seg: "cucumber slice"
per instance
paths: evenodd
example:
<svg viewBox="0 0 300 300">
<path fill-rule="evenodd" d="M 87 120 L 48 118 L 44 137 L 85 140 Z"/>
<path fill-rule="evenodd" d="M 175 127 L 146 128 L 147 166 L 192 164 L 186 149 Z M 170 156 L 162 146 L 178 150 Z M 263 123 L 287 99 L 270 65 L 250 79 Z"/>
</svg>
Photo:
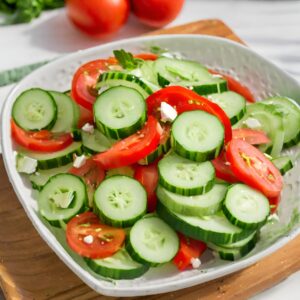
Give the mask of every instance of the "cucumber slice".
<svg viewBox="0 0 300 300">
<path fill-rule="evenodd" d="M 266 104 L 275 105 L 276 108 L 283 116 L 284 142 L 284 147 L 288 148 L 297 144 L 300 140 L 300 107 L 298 103 L 291 99 L 284 97 L 273 97 L 262 102 Z"/>
<path fill-rule="evenodd" d="M 124 72 L 116 71 L 109 71 L 111 72 L 106 72 L 100 75 L 96 88 L 99 89 L 107 87 L 123 86 L 137 90 L 144 98 L 146 98 L 151 94 L 153 93 L 153 89 L 150 87 L 138 77 Z"/>
<path fill-rule="evenodd" d="M 57 119 L 52 129 L 50 130 L 53 132 L 72 132 L 73 129 L 77 127 L 77 124 L 79 119 L 79 115 L 78 108 L 72 99 L 68 96 L 66 94 L 54 91 L 49 91 L 55 102 L 57 107 Z"/>
<path fill-rule="evenodd" d="M 228 91 L 218 94 L 219 93 L 208 95 L 208 99 L 217 104 L 224 110 L 226 114 L 229 118 L 232 125 L 238 122 L 244 115 L 246 111 L 246 102 L 245 98 L 238 94 L 234 92 L 230 91 Z"/>
<path fill-rule="evenodd" d="M 146 104 L 143 96 L 135 89 L 122 86 L 110 88 L 99 95 L 94 104 L 94 116 L 97 127 L 102 133 L 111 138 L 118 139 L 125 138 L 139 130 L 142 127 L 146 120 Z"/>
<path fill-rule="evenodd" d="M 51 169 L 66 165 L 73 161 L 73 158 L 74 154 L 79 155 L 83 154 L 82 153 L 82 146 L 81 142 L 73 142 L 73 143 L 64 149 L 59 151 L 50 153 L 38 152 L 29 152 L 25 150 L 19 151 L 24 155 L 30 157 L 37 160 L 38 162 L 38 169 L 44 170 Z"/>
<path fill-rule="evenodd" d="M 70 174 L 58 174 L 50 178 L 39 194 L 38 201 L 38 206 L 40 214 L 52 225 L 57 227 L 61 227 L 61 222 L 67 223 L 71 218 L 80 213 L 85 211 L 88 205 L 88 200 L 87 195 L 86 186 L 82 179 L 74 175 Z"/>
<path fill-rule="evenodd" d="M 167 190 L 159 185 L 157 189 L 157 196 L 160 201 L 171 211 L 185 215 L 192 216 L 206 216 L 215 214 L 222 206 L 222 201 L 224 200 L 227 190 L 228 185 L 224 184 L 215 184 L 213 188 L 210 191 L 203 195 L 193 196 L 184 196 L 173 193 Z"/>
<path fill-rule="evenodd" d="M 260 129 L 264 131 L 268 136 L 271 140 L 271 143 L 259 147 L 262 152 L 266 152 L 272 156 L 275 157 L 279 155 L 282 149 L 284 141 L 284 131 L 282 114 L 278 112 L 275 105 L 268 105 L 261 103 L 255 103 L 247 106 L 247 110 L 245 115 L 235 126 L 239 128 L 244 127 L 248 127 L 247 122 L 252 119 L 257 120 L 260 125 L 254 129 Z"/>
<path fill-rule="evenodd" d="M 223 207 L 223 211 L 225 215 L 231 223 L 241 228 L 246 229 L 255 229 L 259 228 L 266 223 L 268 217 L 270 213 L 270 207 L 268 199 L 261 193 L 253 189 L 246 185 L 242 184 L 233 184 L 228 190 L 224 203 Z"/>
<path fill-rule="evenodd" d="M 225 248 L 231 248 L 229 249 L 236 248 L 240 248 L 248 244 L 251 240 L 255 239 L 257 242 L 259 235 L 259 231 L 255 231 L 247 237 L 239 241 L 232 243 L 222 244 L 218 244 L 218 246 Z"/>
<path fill-rule="evenodd" d="M 223 146 L 224 138 L 224 127 L 217 117 L 200 110 L 196 110 L 183 113 L 176 118 L 172 126 L 171 143 L 176 153 L 188 159 L 199 162 L 213 159 L 218 156 Z"/>
<path fill-rule="evenodd" d="M 171 153 L 163 158 L 158 165 L 159 177 L 159 181 L 162 186 L 168 190 L 175 193 L 182 195 L 188 196 L 204 194 L 211 190 L 213 187 L 215 179 L 215 170 L 211 162 L 207 161 L 207 162 L 198 163 L 179 156 L 175 153 Z"/>
<path fill-rule="evenodd" d="M 180 232 L 189 237 L 206 242 L 210 242 L 220 244 L 232 243 L 243 239 L 250 235 L 253 231 L 248 230 L 244 230 L 230 223 L 227 219 L 222 212 L 218 212 L 217 214 L 200 218 L 201 217 L 187 216 L 176 213 L 170 210 L 158 200 L 157 210 L 157 214 L 167 223 L 174 229 Z"/>
<path fill-rule="evenodd" d="M 275 158 L 271 160 L 274 165 L 278 168 L 281 174 L 284 175 L 291 169 L 294 167 L 292 160 L 287 156 L 283 156 L 281 157 Z"/>
<path fill-rule="evenodd" d="M 132 225 L 146 213 L 147 205 L 147 193 L 141 184 L 136 180 L 127 176 L 115 175 L 104 180 L 97 188 L 94 195 L 94 209 L 96 214 L 107 224 L 118 227 L 128 227 Z"/>
<path fill-rule="evenodd" d="M 218 256 L 221 259 L 225 260 L 234 261 L 239 259 L 245 256 L 251 252 L 255 247 L 256 244 L 258 240 L 258 234 L 255 232 L 247 238 L 239 242 L 243 243 L 244 244 L 239 247 L 233 247 L 231 246 L 235 244 L 227 244 L 228 247 L 217 245 L 210 243 L 208 243 L 208 247 L 214 251 Z"/>
<path fill-rule="evenodd" d="M 227 82 L 222 78 L 212 76 L 205 67 L 197 62 L 193 61 L 183 60 L 171 58 L 161 57 L 154 62 L 154 67 L 158 77 L 158 82 L 162 87 L 166 86 L 170 84 L 175 84 L 191 88 L 199 94 L 203 95 L 215 93 L 219 93 L 227 90 Z"/>
<path fill-rule="evenodd" d="M 67 165 L 57 168 L 46 170 L 39 170 L 39 171 L 35 173 L 30 175 L 29 178 L 31 182 L 33 190 L 34 189 L 36 189 L 40 191 L 50 178 L 51 177 L 55 175 L 63 173 L 67 173 L 72 167 L 74 165 L 70 164 L 67 164 Z"/>
<path fill-rule="evenodd" d="M 116 253 L 113 256 L 102 259 L 85 259 L 88 266 L 96 273 L 104 277 L 118 280 L 123 279 L 133 279 L 141 276 L 149 270 L 149 266 L 144 265 L 134 261 L 125 249 L 121 249 Z"/>
<path fill-rule="evenodd" d="M 130 232 L 126 248 L 132 258 L 136 261 L 154 267 L 168 262 L 172 260 L 178 251 L 179 247 L 179 240 L 175 231 L 162 220 L 155 216 L 151 215 L 145 217 L 135 223 Z"/>
<path fill-rule="evenodd" d="M 86 152 L 91 154 L 95 154 L 106 151 L 113 145 L 116 141 L 107 137 L 98 130 L 96 129 L 95 128 L 93 133 L 88 133 L 82 130 L 81 133 L 83 148 Z"/>
<path fill-rule="evenodd" d="M 30 131 L 45 129 L 51 129 L 55 123 L 57 118 L 57 107 L 55 102 L 51 94 L 43 90 L 38 88 L 34 88 L 23 92 L 17 99 L 14 104 L 12 110 L 12 116 L 14 120 L 17 125 L 25 130 Z"/>
</svg>

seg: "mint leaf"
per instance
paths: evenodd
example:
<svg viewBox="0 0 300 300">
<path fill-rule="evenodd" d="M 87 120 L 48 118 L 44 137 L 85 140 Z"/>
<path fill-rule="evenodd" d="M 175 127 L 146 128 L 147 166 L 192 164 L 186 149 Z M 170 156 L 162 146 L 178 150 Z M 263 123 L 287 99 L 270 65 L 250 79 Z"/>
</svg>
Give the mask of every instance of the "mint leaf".
<svg viewBox="0 0 300 300">
<path fill-rule="evenodd" d="M 127 52 L 123 49 L 119 50 L 114 50 L 113 52 L 115 57 L 118 61 L 121 66 L 125 69 L 130 70 L 136 69 L 143 60 L 135 58 L 134 57 L 131 52 Z"/>
</svg>

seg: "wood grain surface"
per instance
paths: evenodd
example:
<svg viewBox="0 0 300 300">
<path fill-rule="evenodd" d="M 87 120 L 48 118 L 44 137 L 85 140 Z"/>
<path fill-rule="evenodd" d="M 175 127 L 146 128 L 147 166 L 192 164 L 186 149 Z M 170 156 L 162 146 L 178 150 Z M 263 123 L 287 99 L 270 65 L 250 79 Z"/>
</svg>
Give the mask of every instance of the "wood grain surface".
<svg viewBox="0 0 300 300">
<path fill-rule="evenodd" d="M 63 300 L 72 299 L 76 300 L 97 299 L 115 299 L 97 294 L 88 287 L 65 266 L 39 236 L 30 222 L 14 193 L 5 172 L 2 158 L 0 158 L 0 284 L 7 299 L 50 299 Z M 300 236 L 275 253 L 246 269 L 219 279 L 197 286 L 171 293 L 147 297 L 147 299 L 157 299 L 161 300 L 172 299 L 207 299 L 211 300 L 218 299 L 245 299 L 276 284 L 291 274 L 300 269 Z M 153 34 L 174 33 L 192 33 L 215 35 L 241 42 L 239 38 L 223 23 L 217 20 L 206 20 L 172 28 L 157 31 Z"/>
</svg>

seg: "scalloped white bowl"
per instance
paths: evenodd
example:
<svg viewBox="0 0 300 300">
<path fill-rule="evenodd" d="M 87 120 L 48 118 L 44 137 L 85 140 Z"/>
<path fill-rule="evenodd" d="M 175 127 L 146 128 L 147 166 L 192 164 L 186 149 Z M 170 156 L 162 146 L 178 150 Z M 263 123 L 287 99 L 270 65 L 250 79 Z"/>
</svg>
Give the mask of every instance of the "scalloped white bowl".
<svg viewBox="0 0 300 300">
<path fill-rule="evenodd" d="M 102 278 L 91 271 L 81 258 L 68 249 L 62 230 L 52 228 L 39 216 L 34 193 L 28 180 L 16 171 L 14 159 L 14 150 L 10 132 L 10 120 L 12 105 L 18 95 L 27 88 L 36 87 L 62 91 L 70 89 L 71 78 L 78 66 L 87 61 L 99 58 L 104 58 L 112 54 L 112 50 L 121 48 L 138 53 L 153 45 L 167 48 L 171 51 L 180 52 L 188 58 L 196 60 L 210 67 L 221 70 L 240 79 L 253 91 L 257 99 L 262 99 L 275 94 L 287 96 L 300 102 L 300 86 L 294 79 L 267 60 L 242 45 L 220 38 L 196 35 L 163 35 L 165 36 L 143 37 L 124 40 L 77 52 L 60 58 L 37 70 L 24 79 L 15 87 L 6 100 L 2 114 L 2 145 L 4 162 L 9 178 L 20 201 L 32 223 L 41 236 L 64 263 L 79 277 L 94 290 L 102 294 L 112 296 L 134 296 L 155 294 L 178 290 L 211 280 L 242 269 L 254 263 L 265 256 L 277 250 L 300 233 L 299 218 L 300 180 L 299 147 L 295 147 L 287 152 L 296 159 L 296 167 L 285 176 L 285 184 L 279 211 L 280 221 L 266 225 L 262 231 L 261 240 L 249 255 L 236 262 L 227 262 L 216 259 L 208 252 L 202 257 L 202 267 L 198 270 L 191 270 L 180 273 L 170 264 L 158 268 L 152 269 L 140 278 L 133 280 L 112 281 Z"/>
</svg>

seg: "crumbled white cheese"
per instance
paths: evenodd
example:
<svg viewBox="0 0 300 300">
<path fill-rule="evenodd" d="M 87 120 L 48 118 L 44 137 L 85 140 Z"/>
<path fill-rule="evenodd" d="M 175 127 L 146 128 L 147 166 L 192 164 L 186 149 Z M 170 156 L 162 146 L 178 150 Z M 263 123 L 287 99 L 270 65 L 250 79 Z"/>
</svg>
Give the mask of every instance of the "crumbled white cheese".
<svg viewBox="0 0 300 300">
<path fill-rule="evenodd" d="M 162 101 L 160 109 L 161 115 L 161 121 L 164 122 L 173 122 L 177 116 L 177 111 L 171 106 L 167 103 Z"/>
<path fill-rule="evenodd" d="M 191 258 L 191 261 L 190 262 L 193 268 L 196 269 L 200 267 L 201 266 L 201 262 L 199 258 Z"/>
<path fill-rule="evenodd" d="M 142 73 L 141 69 L 138 68 L 133 70 L 129 73 L 137 77 L 142 77 L 143 74 Z"/>
<path fill-rule="evenodd" d="M 253 129 L 257 128 L 261 128 L 262 126 L 261 124 L 257 119 L 253 118 L 250 118 L 246 119 L 243 123 L 249 128 Z"/>
<path fill-rule="evenodd" d="M 29 174 L 33 174 L 36 170 L 37 169 L 38 161 L 35 159 L 19 154 L 16 157 L 16 165 L 18 172 L 23 173 Z"/>
<path fill-rule="evenodd" d="M 81 129 L 85 132 L 90 133 L 88 134 L 93 134 L 94 132 L 94 126 L 92 124 L 86 123 Z"/>
<path fill-rule="evenodd" d="M 271 221 L 279 222 L 280 220 L 278 214 L 272 214 L 268 217 L 268 221 L 273 222 Z"/>
<path fill-rule="evenodd" d="M 75 168 L 79 168 L 83 166 L 85 164 L 87 159 L 85 155 L 80 155 L 82 156 L 76 156 L 75 161 L 74 159 L 73 165 Z"/>
<path fill-rule="evenodd" d="M 64 208 L 64 209 L 68 208 L 74 198 L 74 192 L 71 191 L 63 192 L 60 191 L 51 196 L 51 198 L 57 207 Z"/>
<path fill-rule="evenodd" d="M 94 240 L 94 239 L 92 235 L 88 235 L 83 238 L 84 243 L 88 244 L 92 244 Z"/>
</svg>

